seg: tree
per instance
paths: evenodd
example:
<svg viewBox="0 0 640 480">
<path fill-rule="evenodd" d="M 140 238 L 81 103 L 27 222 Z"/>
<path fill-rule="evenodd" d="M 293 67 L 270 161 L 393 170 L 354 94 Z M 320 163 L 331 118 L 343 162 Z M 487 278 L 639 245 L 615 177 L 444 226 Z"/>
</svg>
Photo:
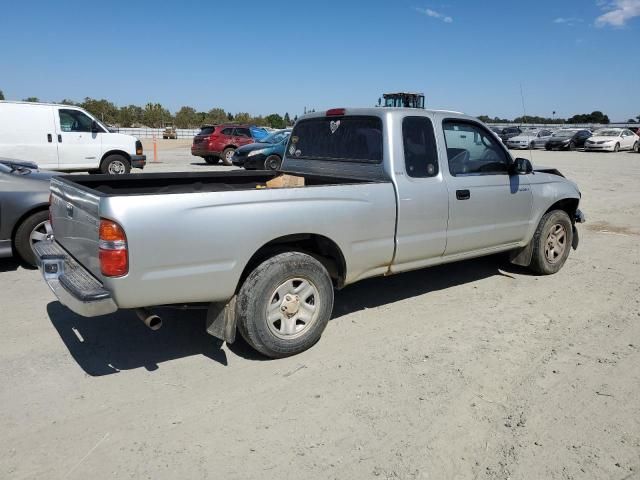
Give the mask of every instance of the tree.
<svg viewBox="0 0 640 480">
<path fill-rule="evenodd" d="M 227 122 L 227 114 L 223 109 L 219 108 L 213 108 L 206 113 L 205 123 L 212 124 L 221 124 Z"/>
<path fill-rule="evenodd" d="M 267 125 L 273 128 L 281 129 L 285 127 L 286 126 L 284 120 L 279 114 L 275 113 L 268 115 L 265 119 L 267 123 Z"/>
<path fill-rule="evenodd" d="M 143 120 L 145 124 L 150 127 L 157 128 L 163 127 L 165 122 L 166 123 L 170 122 L 172 119 L 170 112 L 166 109 L 159 103 L 147 103 L 144 109 L 143 116 Z"/>
<path fill-rule="evenodd" d="M 640 115 L 638 115 L 637 117 L 636 115 L 636 119 L 640 122 Z"/>
<path fill-rule="evenodd" d="M 25 102 L 32 102 L 36 103 L 40 102 L 40 101 L 38 97 L 28 97 L 22 100 Z"/>
<path fill-rule="evenodd" d="M 99 100 L 86 97 L 80 105 L 83 108 L 102 121 L 111 124 L 117 123 L 119 110 L 114 103 L 104 99 Z"/>
<path fill-rule="evenodd" d="M 4 94 L 2 90 L 0 90 L 0 100 L 5 100 L 5 98 Z"/>
<path fill-rule="evenodd" d="M 78 105 L 75 101 L 68 99 L 64 99 L 59 102 L 64 105 L 76 106 Z"/>
<path fill-rule="evenodd" d="M 144 120 L 144 111 L 141 107 L 134 105 L 130 105 L 128 106 L 124 106 L 119 109 L 117 122 L 119 126 L 124 127 L 138 127 L 143 124 Z"/>
<path fill-rule="evenodd" d="M 288 127 L 292 125 L 292 123 L 288 112 L 286 112 L 284 116 L 284 122 L 286 127 Z"/>
<path fill-rule="evenodd" d="M 252 118 L 250 114 L 246 112 L 240 112 L 234 115 L 234 121 L 238 123 L 251 123 Z"/>
<path fill-rule="evenodd" d="M 227 120 L 230 122 L 232 122 L 234 119 L 233 115 L 230 111 L 227 115 Z"/>
<path fill-rule="evenodd" d="M 636 122 L 636 120 L 632 118 L 633 119 L 630 119 L 626 122 L 629 123 L 635 124 Z"/>
<path fill-rule="evenodd" d="M 200 120 L 196 111 L 193 107 L 183 106 L 175 115 L 175 124 L 177 128 L 193 128 L 199 126 Z"/>
</svg>

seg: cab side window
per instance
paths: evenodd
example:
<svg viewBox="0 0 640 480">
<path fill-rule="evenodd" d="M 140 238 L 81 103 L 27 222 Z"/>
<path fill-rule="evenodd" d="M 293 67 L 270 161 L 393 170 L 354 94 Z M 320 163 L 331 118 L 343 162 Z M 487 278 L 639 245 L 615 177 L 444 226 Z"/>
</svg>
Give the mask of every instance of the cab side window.
<svg viewBox="0 0 640 480">
<path fill-rule="evenodd" d="M 91 132 L 92 121 L 90 117 L 79 111 L 70 109 L 60 109 L 59 111 L 60 125 L 62 132 Z"/>
<path fill-rule="evenodd" d="M 469 121 L 455 120 L 444 120 L 443 128 L 447 149 L 447 155 L 450 173 L 454 176 L 508 174 L 509 159 L 503 148 L 498 144 L 499 140 L 481 125 Z"/>
<path fill-rule="evenodd" d="M 405 163 L 406 172 L 408 176 L 416 178 L 423 178 L 436 176 L 438 173 L 438 158 L 434 132 L 432 123 L 429 118 L 418 116 L 404 117 L 402 126 Z"/>
</svg>

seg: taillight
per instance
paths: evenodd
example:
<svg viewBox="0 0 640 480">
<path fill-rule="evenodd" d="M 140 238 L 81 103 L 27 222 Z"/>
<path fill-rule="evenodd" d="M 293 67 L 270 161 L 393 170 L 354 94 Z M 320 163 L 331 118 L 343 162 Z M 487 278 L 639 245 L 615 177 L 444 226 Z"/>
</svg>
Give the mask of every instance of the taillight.
<svg viewBox="0 0 640 480">
<path fill-rule="evenodd" d="M 123 229 L 117 223 L 110 220 L 101 219 L 99 229 L 99 258 L 101 271 L 104 276 L 115 277 L 126 275 L 128 272 L 128 255 L 126 235 Z"/>
<path fill-rule="evenodd" d="M 142 155 L 143 153 L 143 147 L 141 141 L 137 140 L 136 143 L 136 155 Z"/>
<path fill-rule="evenodd" d="M 335 109 L 330 109 L 326 111 L 326 116 L 341 116 L 345 115 L 345 109 L 343 108 L 333 108 Z"/>
</svg>

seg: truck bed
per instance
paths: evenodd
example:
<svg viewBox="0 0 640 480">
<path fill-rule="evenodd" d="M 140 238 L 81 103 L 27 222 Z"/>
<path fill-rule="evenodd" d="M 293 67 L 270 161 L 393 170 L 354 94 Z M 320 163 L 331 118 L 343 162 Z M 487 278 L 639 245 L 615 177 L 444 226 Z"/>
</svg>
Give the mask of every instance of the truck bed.
<svg viewBox="0 0 640 480">
<path fill-rule="evenodd" d="M 87 189 L 99 196 L 116 196 L 195 193 L 202 192 L 217 192 L 247 190 L 253 190 L 280 174 L 279 172 L 263 171 L 228 171 L 226 172 L 204 172 L 139 174 L 122 176 L 100 175 L 69 175 L 64 177 L 64 181 L 73 183 L 77 187 Z M 305 187 L 316 186 L 339 185 L 378 182 L 374 180 L 361 180 L 348 176 L 343 177 L 310 175 L 302 175 L 305 179 Z"/>
</svg>

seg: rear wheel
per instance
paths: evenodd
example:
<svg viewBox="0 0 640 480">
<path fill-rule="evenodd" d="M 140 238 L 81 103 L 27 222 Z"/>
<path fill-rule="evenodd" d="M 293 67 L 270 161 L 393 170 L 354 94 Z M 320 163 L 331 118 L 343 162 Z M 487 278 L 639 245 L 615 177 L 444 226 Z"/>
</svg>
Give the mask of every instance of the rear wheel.
<svg viewBox="0 0 640 480">
<path fill-rule="evenodd" d="M 318 341 L 328 322 L 332 311 L 334 294 L 331 279 L 325 267 L 317 260 L 309 255 L 297 252 L 287 252 L 275 256 L 263 262 L 247 277 L 237 296 L 236 311 L 239 331 L 246 341 L 259 352 L 271 358 L 280 358 L 296 354 L 308 349 Z"/>
<path fill-rule="evenodd" d="M 102 173 L 106 174 L 115 175 L 119 175 L 126 174 L 130 172 L 130 164 L 128 160 L 123 156 L 118 154 L 108 155 L 102 162 L 101 169 Z"/>
<path fill-rule="evenodd" d="M 279 170 L 281 165 L 282 160 L 279 156 L 275 155 L 270 155 L 265 161 L 265 169 L 268 170 Z"/>
<path fill-rule="evenodd" d="M 206 156 L 208 157 L 204 157 L 204 159 L 207 164 L 214 165 L 218 163 L 219 161 L 219 157 L 215 156 Z"/>
<path fill-rule="evenodd" d="M 532 257 L 530 267 L 533 271 L 539 274 L 544 275 L 554 274 L 561 269 L 569 255 L 573 239 L 573 226 L 567 212 L 560 210 L 553 210 L 543 216 L 537 228 L 532 240 L 533 244 Z"/>
<path fill-rule="evenodd" d="M 14 247 L 18 255 L 23 262 L 31 266 L 36 266 L 35 255 L 33 249 L 33 245 L 38 242 L 46 239 L 52 234 L 52 230 L 48 220 L 48 211 L 40 211 L 31 215 L 24 220 L 17 229 L 14 241 Z"/>
<path fill-rule="evenodd" d="M 222 154 L 222 160 L 223 164 L 227 166 L 231 166 L 232 164 L 232 160 L 235 149 L 230 147 L 225 149 L 224 150 Z"/>
<path fill-rule="evenodd" d="M 552 150 L 551 146 L 546 145 L 545 148 L 547 151 L 551 151 Z"/>
</svg>

